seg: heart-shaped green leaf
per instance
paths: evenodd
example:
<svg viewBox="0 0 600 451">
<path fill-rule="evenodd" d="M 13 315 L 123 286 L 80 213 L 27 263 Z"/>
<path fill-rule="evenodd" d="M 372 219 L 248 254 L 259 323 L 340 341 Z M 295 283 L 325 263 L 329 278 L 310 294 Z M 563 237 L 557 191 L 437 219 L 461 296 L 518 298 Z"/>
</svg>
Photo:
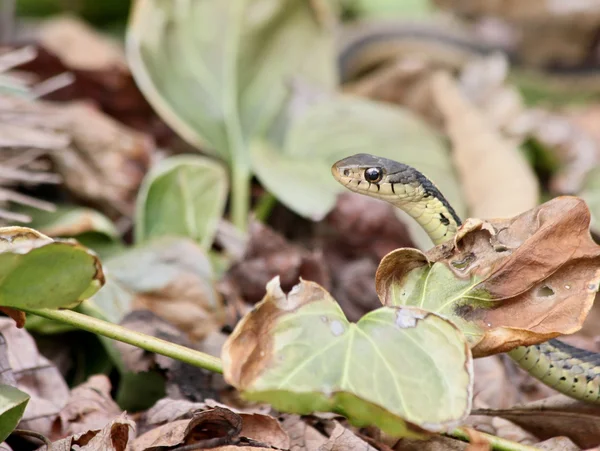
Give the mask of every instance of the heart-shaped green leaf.
<svg viewBox="0 0 600 451">
<path fill-rule="evenodd" d="M 228 187 L 228 181 L 226 171 L 222 165 L 208 158 L 192 155 L 181 155 L 168 158 L 162 161 L 147 174 L 140 188 L 136 206 L 135 238 L 138 243 L 165 236 L 173 236 L 188 237 L 196 241 L 204 248 L 210 248 L 219 222 L 224 211 Z"/>
<path fill-rule="evenodd" d="M 51 308 L 72 307 L 93 294 L 104 284 L 104 276 L 100 262 L 96 255 L 73 240 L 54 240 L 32 229 L 23 227 L 0 227 L 0 306 L 20 308 Z"/>
<path fill-rule="evenodd" d="M 331 166 L 337 161 L 355 153 L 374 152 L 383 157 L 393 159 L 418 168 L 436 182 L 460 216 L 465 209 L 446 145 L 439 134 L 407 109 L 350 96 L 338 96 L 312 105 L 292 121 L 282 149 L 264 140 L 254 141 L 252 148 L 253 165 L 258 178 L 281 202 L 301 215 L 319 220 L 335 206 L 337 195 L 346 189 L 334 180 L 331 174 Z M 409 218 L 405 222 L 428 248 L 431 241 L 421 227 Z M 404 212 L 397 210 L 401 217 L 408 218 Z"/>
<path fill-rule="evenodd" d="M 17 426 L 24 412 L 30 397 L 29 395 L 12 386 L 4 384 L 0 384 L 0 444 L 4 441 Z"/>
<path fill-rule="evenodd" d="M 270 403 L 279 410 L 306 414 L 317 411 L 330 411 L 343 414 L 356 426 L 374 425 L 395 436 L 421 436 L 428 431 L 444 431 L 456 426 L 470 411 L 472 382 L 471 355 L 463 336 L 452 323 L 432 313 L 409 307 L 396 308 L 384 307 L 367 314 L 356 323 L 349 323 L 336 301 L 317 283 L 301 281 L 286 297 L 276 277 L 267 286 L 267 295 L 238 325 L 224 346 L 222 356 L 226 380 L 240 390 L 247 399 Z"/>
</svg>

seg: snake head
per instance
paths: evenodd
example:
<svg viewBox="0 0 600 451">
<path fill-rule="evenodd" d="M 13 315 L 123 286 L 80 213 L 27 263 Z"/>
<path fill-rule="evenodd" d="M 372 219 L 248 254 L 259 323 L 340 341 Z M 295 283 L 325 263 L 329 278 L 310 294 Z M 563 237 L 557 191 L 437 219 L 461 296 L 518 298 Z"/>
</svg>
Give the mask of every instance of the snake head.
<svg viewBox="0 0 600 451">
<path fill-rule="evenodd" d="M 332 167 L 332 174 L 335 179 L 351 191 L 367 194 L 370 190 L 374 193 L 380 193 L 380 186 L 385 186 L 396 183 L 408 183 L 415 181 L 411 174 L 414 174 L 414 170 L 408 166 L 398 162 L 384 158 L 368 154 L 356 154 L 336 162 Z"/>
</svg>

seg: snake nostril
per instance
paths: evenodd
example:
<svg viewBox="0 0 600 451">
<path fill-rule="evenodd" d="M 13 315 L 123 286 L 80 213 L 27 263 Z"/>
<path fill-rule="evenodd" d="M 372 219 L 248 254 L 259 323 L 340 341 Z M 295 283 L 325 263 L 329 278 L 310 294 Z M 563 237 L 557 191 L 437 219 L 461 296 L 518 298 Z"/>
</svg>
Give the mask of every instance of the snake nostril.
<svg viewBox="0 0 600 451">
<path fill-rule="evenodd" d="M 344 176 L 349 177 L 351 175 L 351 171 L 348 169 L 344 169 L 343 174 Z"/>
</svg>

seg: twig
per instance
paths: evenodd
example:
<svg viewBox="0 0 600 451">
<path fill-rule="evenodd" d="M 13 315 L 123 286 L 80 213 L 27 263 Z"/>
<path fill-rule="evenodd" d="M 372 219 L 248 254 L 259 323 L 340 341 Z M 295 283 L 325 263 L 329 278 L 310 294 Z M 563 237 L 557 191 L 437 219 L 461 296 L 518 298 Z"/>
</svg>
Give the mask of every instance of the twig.
<svg viewBox="0 0 600 451">
<path fill-rule="evenodd" d="M 162 355 L 221 374 L 223 370 L 220 359 L 204 353 L 148 335 L 128 329 L 118 325 L 69 310 L 36 309 L 20 308 L 22 311 L 49 319 L 61 322 L 100 335 L 119 341 Z"/>
</svg>

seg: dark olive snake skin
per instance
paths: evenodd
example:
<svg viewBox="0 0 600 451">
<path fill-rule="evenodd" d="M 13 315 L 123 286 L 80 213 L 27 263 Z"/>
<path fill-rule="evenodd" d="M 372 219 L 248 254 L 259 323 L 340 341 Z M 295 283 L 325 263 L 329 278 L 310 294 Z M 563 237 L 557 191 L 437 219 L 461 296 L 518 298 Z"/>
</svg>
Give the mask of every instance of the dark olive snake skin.
<svg viewBox="0 0 600 451">
<path fill-rule="evenodd" d="M 436 245 L 452 239 L 462 222 L 437 187 L 419 171 L 407 165 L 391 160 L 367 154 L 358 154 L 339 161 L 332 166 L 332 173 L 335 179 L 351 191 L 386 201 L 406 212 L 422 226 Z M 538 345 L 517 348 L 507 353 L 513 360 L 530 374 L 552 388 L 573 398 L 594 403 L 600 403 L 600 354 L 574 347 L 555 339 Z"/>
</svg>

